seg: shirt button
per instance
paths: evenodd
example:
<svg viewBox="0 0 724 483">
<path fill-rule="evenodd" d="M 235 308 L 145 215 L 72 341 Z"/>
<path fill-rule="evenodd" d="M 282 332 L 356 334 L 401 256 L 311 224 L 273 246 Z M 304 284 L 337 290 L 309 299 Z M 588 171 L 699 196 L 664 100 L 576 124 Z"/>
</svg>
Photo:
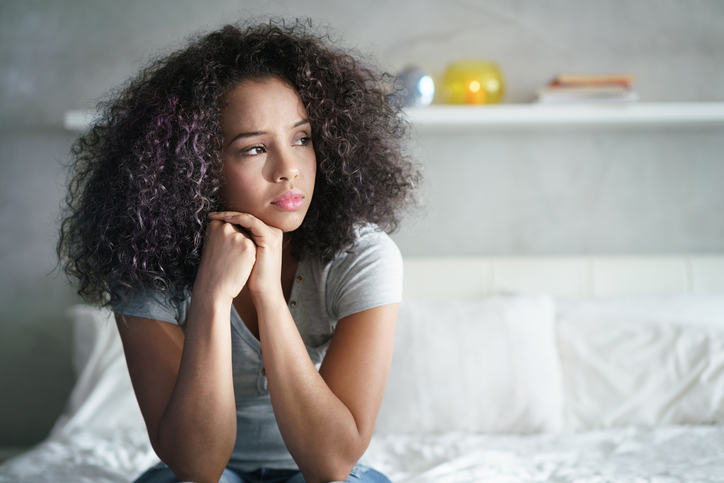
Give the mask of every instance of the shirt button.
<svg viewBox="0 0 724 483">
<path fill-rule="evenodd" d="M 265 367 L 262 367 L 261 372 L 262 375 L 265 376 L 266 376 L 266 372 Z"/>
<path fill-rule="evenodd" d="M 297 275 L 296 277 L 296 281 L 298 282 L 302 282 L 303 280 L 303 275 Z"/>
<path fill-rule="evenodd" d="M 293 308 L 297 306 L 297 301 L 295 300 L 291 300 L 293 301 L 289 301 L 291 302 L 289 303 L 292 308 L 293 306 Z"/>
</svg>

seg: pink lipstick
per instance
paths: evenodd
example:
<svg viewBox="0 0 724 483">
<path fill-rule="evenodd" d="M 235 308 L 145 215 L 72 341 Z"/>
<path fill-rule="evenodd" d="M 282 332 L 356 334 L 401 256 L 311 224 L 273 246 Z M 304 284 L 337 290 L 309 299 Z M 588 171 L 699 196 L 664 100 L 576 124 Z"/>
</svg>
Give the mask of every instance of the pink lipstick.
<svg viewBox="0 0 724 483">
<path fill-rule="evenodd" d="M 298 190 L 290 190 L 275 198 L 272 204 L 284 210 L 296 210 L 302 206 L 304 198 L 304 196 L 302 192 Z"/>
</svg>

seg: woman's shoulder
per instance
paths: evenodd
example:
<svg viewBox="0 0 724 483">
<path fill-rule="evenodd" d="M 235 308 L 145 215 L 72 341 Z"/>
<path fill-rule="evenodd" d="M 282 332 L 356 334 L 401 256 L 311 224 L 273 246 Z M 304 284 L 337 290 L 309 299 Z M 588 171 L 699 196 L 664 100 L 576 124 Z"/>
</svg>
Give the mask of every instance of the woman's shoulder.
<svg viewBox="0 0 724 483">
<path fill-rule="evenodd" d="M 389 235 L 375 225 L 364 225 L 359 228 L 356 239 L 350 247 L 339 254 L 329 265 L 325 285 L 328 296 L 327 300 L 330 312 L 338 318 L 377 306 L 400 301 L 402 290 L 402 258 L 399 250 Z"/>
<path fill-rule="evenodd" d="M 336 255 L 323 269 L 332 279 L 361 271 L 367 271 L 375 267 L 393 272 L 402 270 L 402 256 L 396 244 L 386 232 L 374 224 L 365 224 L 356 228 L 356 235 L 354 240 L 351 244 Z"/>
<path fill-rule="evenodd" d="M 389 235 L 375 224 L 364 224 L 356 228 L 356 236 L 353 243 L 336 258 L 344 259 L 351 258 L 353 259 L 366 256 L 370 256 L 390 258 L 401 258 L 400 251 L 395 243 Z"/>
</svg>

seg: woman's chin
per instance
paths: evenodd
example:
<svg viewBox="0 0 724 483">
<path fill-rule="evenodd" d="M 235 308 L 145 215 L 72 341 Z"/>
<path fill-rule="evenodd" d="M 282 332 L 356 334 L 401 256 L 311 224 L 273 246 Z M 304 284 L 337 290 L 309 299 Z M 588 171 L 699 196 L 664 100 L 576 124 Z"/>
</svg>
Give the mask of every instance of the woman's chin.
<svg viewBox="0 0 724 483">
<path fill-rule="evenodd" d="M 282 217 L 282 219 L 276 217 L 266 220 L 261 219 L 267 225 L 278 229 L 285 233 L 293 232 L 299 228 L 303 222 L 304 217 Z"/>
</svg>

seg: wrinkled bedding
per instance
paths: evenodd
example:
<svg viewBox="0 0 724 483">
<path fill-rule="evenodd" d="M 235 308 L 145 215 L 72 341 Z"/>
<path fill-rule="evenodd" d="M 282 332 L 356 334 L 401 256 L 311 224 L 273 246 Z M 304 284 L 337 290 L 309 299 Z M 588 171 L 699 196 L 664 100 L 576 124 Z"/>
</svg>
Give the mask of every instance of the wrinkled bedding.
<svg viewBox="0 0 724 483">
<path fill-rule="evenodd" d="M 724 482 L 724 330 L 724 299 L 678 298 L 589 300 L 557 304 L 555 325 L 551 305 L 540 297 L 500 297 L 439 307 L 430 304 L 402 307 L 398 324 L 400 346 L 396 345 L 397 360 L 390 375 L 390 389 L 378 419 L 377 433 L 362 461 L 387 474 L 396 483 L 532 482 L 589 483 L 627 483 Z M 127 483 L 156 462 L 130 382 L 119 336 L 109 313 L 81 306 L 72 311 L 76 326 L 78 380 L 65 411 L 44 443 L 0 465 L 0 482 Z M 438 358 L 436 369 L 424 364 L 424 357 L 441 347 L 438 311 L 448 313 L 446 334 L 463 334 L 477 344 L 461 352 L 453 339 L 449 339 L 446 356 Z M 497 428 L 497 418 L 472 419 L 472 411 L 493 415 L 504 414 L 504 402 L 516 400 L 523 410 L 515 412 L 505 429 Z M 459 368 L 492 367 L 499 378 L 483 377 L 471 369 L 460 386 L 444 387 L 450 374 L 460 374 Z M 558 387 L 561 369 L 552 360 L 560 348 L 563 364 L 563 397 L 553 398 L 546 392 L 521 389 Z M 516 362 L 507 366 L 481 359 L 502 348 L 519 357 L 497 358 Z M 558 407 L 567 412 L 567 432 L 556 432 L 558 410 L 541 411 L 541 407 Z M 465 403 L 450 410 L 445 401 L 460 397 Z M 530 339 L 540 342 L 531 349 Z M 407 420 L 398 416 L 405 409 Z M 419 346 L 403 345 L 412 340 Z"/>
<path fill-rule="evenodd" d="M 453 432 L 436 435 L 381 435 L 374 438 L 362 461 L 388 474 L 394 483 L 534 482 L 543 481 L 567 483 L 724 482 L 724 425 L 700 426 L 672 426 L 647 429 L 632 427 L 567 434 L 499 435 Z M 156 461 L 145 433 L 128 430 L 102 434 L 78 430 L 71 434 L 59 434 L 29 452 L 11 459 L 0 467 L 0 482 L 37 483 L 44 482 L 112 483 L 128 482 Z"/>
<path fill-rule="evenodd" d="M 8 460 L 0 466 L 0 482 L 37 483 L 44 482 L 72 483 L 123 483 L 130 482 L 146 468 L 159 461 L 152 450 L 146 432 L 122 429 L 117 431 L 91 431 L 75 430 L 68 433 L 58 432 L 29 451 Z"/>
<path fill-rule="evenodd" d="M 724 426 L 673 426 L 644 430 L 632 427 L 572 434 L 498 435 L 474 435 L 459 433 L 450 433 L 434 436 L 385 436 L 374 439 L 365 457 L 395 482 L 435 483 L 454 483 L 491 481 L 498 482 L 531 482 L 602 483 L 606 482 L 633 483 L 715 482 L 724 481 Z"/>
</svg>

